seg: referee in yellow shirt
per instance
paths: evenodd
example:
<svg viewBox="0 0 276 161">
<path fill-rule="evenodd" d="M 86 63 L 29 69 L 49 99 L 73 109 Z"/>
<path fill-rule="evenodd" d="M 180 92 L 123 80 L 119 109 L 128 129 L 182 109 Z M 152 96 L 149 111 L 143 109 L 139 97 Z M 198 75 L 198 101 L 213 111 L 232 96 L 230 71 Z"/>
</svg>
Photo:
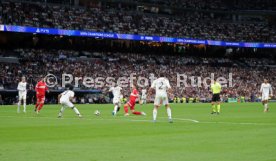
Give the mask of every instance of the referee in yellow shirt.
<svg viewBox="0 0 276 161">
<path fill-rule="evenodd" d="M 213 95 L 212 98 L 212 110 L 211 114 L 220 114 L 220 97 L 221 87 L 220 83 L 219 83 L 216 81 L 215 80 L 213 84 L 211 84 L 211 90 Z"/>
</svg>

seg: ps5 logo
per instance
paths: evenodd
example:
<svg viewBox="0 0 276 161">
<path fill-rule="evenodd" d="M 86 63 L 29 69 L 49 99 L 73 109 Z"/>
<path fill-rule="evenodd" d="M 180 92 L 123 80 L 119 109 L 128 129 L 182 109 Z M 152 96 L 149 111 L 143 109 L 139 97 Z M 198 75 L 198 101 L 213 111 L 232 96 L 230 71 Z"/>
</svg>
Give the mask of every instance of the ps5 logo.
<svg viewBox="0 0 276 161">
<path fill-rule="evenodd" d="M 36 33 L 49 33 L 49 29 L 41 29 L 37 28 Z"/>
</svg>

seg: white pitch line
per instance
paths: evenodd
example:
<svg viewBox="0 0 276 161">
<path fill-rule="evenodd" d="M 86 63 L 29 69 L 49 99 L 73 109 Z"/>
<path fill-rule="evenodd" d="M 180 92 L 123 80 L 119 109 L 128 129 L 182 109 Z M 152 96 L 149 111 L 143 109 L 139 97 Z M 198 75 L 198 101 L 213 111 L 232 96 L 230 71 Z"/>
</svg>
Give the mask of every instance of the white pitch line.
<svg viewBox="0 0 276 161">
<path fill-rule="evenodd" d="M 272 123 L 258 123 L 246 122 L 248 123 L 244 122 L 216 122 L 200 121 L 191 119 L 179 118 L 173 118 L 173 120 L 187 121 L 195 123 L 211 124 L 223 124 L 238 125 L 276 125 Z M 152 120 L 136 120 L 132 119 L 131 121 L 138 122 L 152 122 Z M 157 122 L 166 122 L 168 121 L 161 120 L 157 120 Z M 161 118 L 168 118 L 166 117 L 158 117 Z"/>
<path fill-rule="evenodd" d="M 103 118 L 99 117 L 99 119 L 85 118 L 86 117 L 82 118 L 77 118 L 79 117 L 73 118 L 65 118 L 61 117 L 63 118 L 52 117 L 48 117 L 30 116 L 25 117 L 11 116 L 0 116 L 0 117 L 13 118 L 23 118 L 38 119 L 36 118 L 43 119 L 75 119 L 92 120 L 119 120 L 117 119 L 113 119 Z M 141 122 L 152 122 L 152 120 L 135 119 L 131 119 L 132 118 L 130 117 L 120 116 L 114 116 L 117 117 L 131 118 L 129 119 L 125 119 L 128 121 Z M 179 118 L 173 118 L 173 120 L 187 121 L 191 122 L 198 123 L 199 121 L 191 119 Z M 158 117 L 161 118 L 168 118 L 166 117 Z M 160 121 L 158 120 L 158 122 L 162 122 Z"/>
<path fill-rule="evenodd" d="M 36 119 L 53 119 L 51 120 L 56 119 L 69 119 L 76 120 L 74 119 L 89 120 L 99 120 L 118 121 L 118 119 L 103 118 L 99 117 L 97 118 L 99 119 L 87 118 L 86 117 L 80 118 L 77 117 L 73 118 L 64 118 L 50 117 L 30 116 L 25 117 L 11 116 L 0 116 L 1 119 L 1 117 L 12 118 L 19 118 Z M 125 121 L 142 122 L 152 122 L 152 120 L 138 119 L 133 119 L 130 117 L 120 116 L 116 116 L 114 117 L 119 117 L 130 118 L 128 119 L 123 119 L 125 120 L 120 119 L 119 121 Z M 187 121 L 191 122 L 198 123 L 199 121 L 191 119 L 177 118 L 173 118 L 173 120 Z M 161 120 L 156 121 L 159 122 L 166 122 L 168 121 Z M 158 117 L 161 118 L 167 118 L 165 117 Z"/>
<path fill-rule="evenodd" d="M 68 119 L 75 120 L 77 119 L 82 120 L 103 121 L 125 121 L 142 122 L 152 122 L 152 120 L 138 119 L 133 119 L 130 117 L 124 117 L 130 119 L 115 119 L 98 117 L 92 118 L 85 118 L 87 117 L 81 118 L 76 117 L 74 118 L 63 118 L 51 117 L 29 116 L 25 117 L 11 116 L 0 116 L 0 118 L 18 118 L 35 119 L 58 119 Z M 242 122 L 222 122 L 200 121 L 191 119 L 179 118 L 173 118 L 173 120 L 186 121 L 195 123 L 210 124 L 222 124 L 239 125 L 276 125 L 276 124 L 270 123 L 264 123 Z M 166 122 L 168 121 L 161 120 L 157 120 L 157 122 Z M 168 117 L 158 117 L 162 119 L 166 118 Z M 122 117 L 120 116 L 115 116 L 118 117 Z"/>
</svg>

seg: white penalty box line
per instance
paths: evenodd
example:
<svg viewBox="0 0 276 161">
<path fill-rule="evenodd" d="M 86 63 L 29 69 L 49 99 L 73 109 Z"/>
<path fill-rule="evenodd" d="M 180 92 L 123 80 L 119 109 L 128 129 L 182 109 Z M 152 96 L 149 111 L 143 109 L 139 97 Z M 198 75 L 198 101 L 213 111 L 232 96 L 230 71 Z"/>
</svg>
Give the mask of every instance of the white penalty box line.
<svg viewBox="0 0 276 161">
<path fill-rule="evenodd" d="M 74 117 L 76 118 L 71 117 L 65 118 L 49 117 L 33 116 L 22 116 L 24 117 L 16 116 L 0 116 L 0 118 L 17 118 L 36 119 L 57 119 L 55 120 L 62 119 L 68 119 L 75 120 L 77 119 L 82 120 L 101 121 L 123 121 L 142 122 L 152 122 L 152 120 L 146 119 L 133 119 L 132 116 L 124 117 L 126 116 L 115 116 L 113 119 L 109 118 L 104 118 L 100 116 L 96 116 L 95 118 L 80 118 Z M 238 125 L 272 125 L 276 125 L 276 124 L 272 123 L 265 123 L 247 122 L 232 122 L 214 121 L 200 121 L 192 119 L 180 118 L 173 118 L 173 120 L 177 120 L 181 122 L 188 122 L 200 124 L 219 124 Z M 166 118 L 167 120 L 167 117 L 158 117 L 162 119 L 161 120 L 157 120 L 157 122 L 168 122 L 164 120 Z M 122 117 L 127 118 L 129 119 L 114 119 L 117 117 Z M 179 123 L 178 121 L 177 123 Z"/>
</svg>

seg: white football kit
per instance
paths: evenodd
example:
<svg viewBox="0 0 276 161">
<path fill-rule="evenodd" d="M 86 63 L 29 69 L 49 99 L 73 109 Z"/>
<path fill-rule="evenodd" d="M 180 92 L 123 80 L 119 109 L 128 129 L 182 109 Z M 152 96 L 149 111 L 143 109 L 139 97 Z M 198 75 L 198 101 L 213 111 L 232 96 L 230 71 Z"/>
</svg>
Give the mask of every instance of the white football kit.
<svg viewBox="0 0 276 161">
<path fill-rule="evenodd" d="M 271 91 L 271 96 L 273 94 L 271 85 L 268 83 L 262 83 L 260 91 L 262 94 L 262 101 L 270 99 L 269 98 L 269 94 Z"/>
<path fill-rule="evenodd" d="M 142 93 L 141 98 L 142 103 L 146 103 L 147 95 L 147 90 L 146 89 L 142 89 Z"/>
<path fill-rule="evenodd" d="M 117 104 L 120 105 L 121 92 L 122 88 L 118 86 L 114 87 L 111 87 L 109 91 L 112 92 L 113 96 L 113 104 Z"/>
<path fill-rule="evenodd" d="M 156 92 L 155 100 L 154 101 L 154 105 L 158 106 L 162 104 L 165 105 L 169 104 L 168 96 L 167 91 L 167 90 L 171 88 L 170 83 L 169 85 L 169 80 L 163 77 L 162 77 L 160 78 L 159 78 L 153 81 L 153 82 L 151 86 L 151 88 L 154 88 Z"/>
<path fill-rule="evenodd" d="M 18 91 L 19 101 L 23 99 L 24 101 L 26 99 L 27 91 L 27 82 L 19 82 L 17 89 Z"/>
<path fill-rule="evenodd" d="M 61 102 L 62 106 L 66 106 L 72 108 L 74 107 L 73 103 L 69 100 L 71 99 L 69 98 L 74 97 L 75 93 L 74 92 L 70 90 L 68 90 L 64 91 L 61 95 L 60 100 L 60 104 Z"/>
<path fill-rule="evenodd" d="M 70 98 L 74 97 L 75 93 L 71 90 L 68 90 L 64 91 L 62 94 L 61 92 L 60 102 L 62 106 L 62 107 L 58 115 L 59 118 L 61 118 L 64 111 L 66 107 L 68 107 L 72 109 L 78 116 L 78 117 L 82 117 L 82 116 L 78 110 L 70 100 Z"/>
<path fill-rule="evenodd" d="M 145 88 L 144 90 L 143 88 L 142 93 L 141 99 L 144 100 L 147 98 L 147 93 L 146 95 L 147 90 Z"/>
</svg>

